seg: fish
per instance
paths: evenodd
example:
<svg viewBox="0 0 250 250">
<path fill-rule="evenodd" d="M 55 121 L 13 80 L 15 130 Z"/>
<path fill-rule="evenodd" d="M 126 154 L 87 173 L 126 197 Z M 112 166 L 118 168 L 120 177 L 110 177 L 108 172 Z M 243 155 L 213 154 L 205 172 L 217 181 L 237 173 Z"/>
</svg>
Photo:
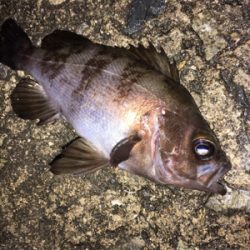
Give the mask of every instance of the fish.
<svg viewBox="0 0 250 250">
<path fill-rule="evenodd" d="M 136 47 L 132 46 L 128 49 L 97 44 L 85 37 L 69 31 L 61 30 L 55 30 L 43 38 L 40 47 L 34 46 L 27 34 L 13 19 L 9 18 L 2 23 L 0 31 L 0 62 L 14 70 L 23 70 L 34 78 L 28 77 L 21 79 L 10 96 L 12 106 L 15 113 L 22 119 L 37 121 L 37 125 L 47 124 L 63 117 L 75 130 L 78 137 L 68 144 L 50 164 L 50 171 L 56 175 L 62 174 L 83 175 L 109 167 L 117 167 L 143 177 L 160 184 L 224 195 L 227 189 L 221 181 L 224 176 L 231 168 L 230 161 L 221 147 L 219 141 L 207 122 L 201 114 L 198 107 L 188 90 L 181 84 L 176 63 L 170 61 L 162 49 L 156 50 L 152 44 L 146 49 L 141 45 Z"/>
</svg>

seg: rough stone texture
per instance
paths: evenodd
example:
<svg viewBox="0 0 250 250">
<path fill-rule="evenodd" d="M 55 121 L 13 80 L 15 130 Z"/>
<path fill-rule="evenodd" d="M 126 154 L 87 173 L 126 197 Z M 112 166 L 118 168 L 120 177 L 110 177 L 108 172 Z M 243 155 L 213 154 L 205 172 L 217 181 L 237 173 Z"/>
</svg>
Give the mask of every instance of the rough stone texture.
<svg viewBox="0 0 250 250">
<path fill-rule="evenodd" d="M 202 112 L 217 134 L 223 147 L 231 159 L 233 168 L 226 177 L 229 192 L 225 197 L 213 196 L 204 206 L 207 196 L 201 192 L 167 188 L 116 169 L 106 169 L 85 177 L 53 176 L 48 170 L 48 164 L 59 151 L 60 147 L 76 136 L 71 128 L 63 121 L 37 128 L 33 123 L 19 119 L 13 113 L 10 104 L 10 94 L 17 82 L 25 73 L 16 73 L 1 65 L 0 70 L 0 103 L 1 107 L 0 120 L 0 249 L 250 249 L 250 152 L 249 133 L 250 129 L 249 114 L 250 83 L 249 71 L 250 39 L 249 18 L 250 8 L 248 0 L 201 1 L 195 0 L 169 1 L 158 1 L 157 11 L 150 18 L 146 16 L 139 29 L 129 33 L 128 24 L 133 27 L 129 12 L 131 1 L 125 0 L 118 1 L 94 0 L 83 1 L 25 0 L 0 0 L 0 12 L 1 22 L 8 16 L 15 18 L 27 31 L 35 43 L 39 43 L 42 37 L 56 28 L 71 30 L 82 34 L 99 43 L 120 46 L 140 43 L 146 46 L 150 41 L 157 47 L 163 47 L 168 56 L 176 60 L 180 73 L 182 83 L 188 88 L 200 107 Z"/>
</svg>

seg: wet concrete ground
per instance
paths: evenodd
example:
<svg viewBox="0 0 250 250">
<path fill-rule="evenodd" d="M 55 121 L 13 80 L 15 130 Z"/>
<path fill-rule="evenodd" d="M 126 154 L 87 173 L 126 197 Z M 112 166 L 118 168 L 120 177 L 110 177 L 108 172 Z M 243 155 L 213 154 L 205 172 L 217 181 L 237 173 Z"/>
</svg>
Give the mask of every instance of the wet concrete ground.
<svg viewBox="0 0 250 250">
<path fill-rule="evenodd" d="M 176 60 L 180 73 L 181 81 L 189 90 L 200 107 L 202 113 L 218 136 L 224 149 L 232 161 L 233 168 L 225 178 L 228 184 L 228 194 L 222 197 L 215 195 L 204 205 L 207 195 L 197 191 L 182 190 L 175 188 L 171 190 L 165 187 L 116 169 L 105 169 L 88 176 L 54 176 L 49 171 L 48 163 L 59 153 L 61 147 L 76 136 L 70 126 L 63 121 L 37 128 L 34 123 L 17 118 L 13 112 L 10 103 L 10 94 L 19 79 L 24 76 L 23 72 L 14 72 L 0 64 L 0 183 L 0 249 L 249 249 L 250 245 L 250 121 L 250 80 L 249 73 L 250 37 L 249 18 L 250 8 L 249 1 L 153 1 L 116 1 L 40 0 L 36 1 L 0 0 L 0 22 L 9 17 L 16 19 L 25 29 L 36 44 L 47 34 L 56 28 L 74 31 L 99 43 L 124 47 L 130 44 L 142 44 L 146 46 L 150 42 L 157 47 L 162 47 L 169 57 Z"/>
</svg>

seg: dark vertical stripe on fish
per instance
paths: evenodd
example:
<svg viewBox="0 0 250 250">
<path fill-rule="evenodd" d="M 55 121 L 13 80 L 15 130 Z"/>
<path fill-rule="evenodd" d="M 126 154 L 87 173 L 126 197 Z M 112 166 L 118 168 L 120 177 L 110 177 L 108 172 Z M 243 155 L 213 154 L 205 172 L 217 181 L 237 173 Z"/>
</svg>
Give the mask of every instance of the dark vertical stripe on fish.
<svg viewBox="0 0 250 250">
<path fill-rule="evenodd" d="M 101 51 L 100 51 L 89 60 L 87 62 L 84 66 L 84 67 L 81 73 L 82 75 L 82 77 L 80 81 L 79 80 L 79 84 L 77 87 L 72 93 L 71 95 L 72 99 L 82 99 L 82 97 L 84 94 L 84 93 L 89 87 L 94 79 L 102 72 L 105 67 L 111 63 L 111 62 L 110 58 L 103 59 L 105 58 L 98 58 L 98 54 L 99 55 Z"/>
<path fill-rule="evenodd" d="M 67 47 L 62 49 L 56 50 L 44 50 L 44 54 L 41 65 L 41 73 L 43 74 L 47 74 L 50 81 L 54 80 L 65 68 L 65 65 L 70 58 L 72 58 L 72 55 L 83 53 L 83 50 L 87 49 L 87 45 L 86 47 L 82 46 L 77 46 L 73 47 Z"/>
<path fill-rule="evenodd" d="M 64 51 L 52 51 L 48 50 L 44 51 L 44 56 L 42 60 L 41 67 L 41 73 L 43 74 L 47 74 L 49 79 L 49 80 L 53 80 L 56 76 L 58 76 L 60 72 L 64 67 L 64 65 L 67 59 L 70 55 L 70 53 L 66 53 L 65 48 Z"/>
<path fill-rule="evenodd" d="M 88 60 L 83 69 L 81 73 L 82 77 L 80 81 L 79 80 L 79 84 L 72 92 L 71 97 L 74 101 L 77 100 L 81 103 L 86 92 L 91 85 L 92 81 L 100 74 L 101 74 L 103 70 L 107 65 L 111 63 L 111 61 L 108 57 L 107 59 L 102 58 L 98 58 L 98 52 L 97 54 L 93 56 L 90 60 Z"/>
<path fill-rule="evenodd" d="M 132 89 L 132 87 L 138 80 L 143 74 L 143 72 L 138 72 L 140 71 L 136 70 L 137 62 L 133 62 L 135 61 L 128 63 L 128 64 L 124 69 L 121 75 L 121 78 L 120 83 L 117 88 L 118 90 L 118 94 L 116 98 L 115 99 L 116 102 L 120 101 L 128 96 Z"/>
</svg>

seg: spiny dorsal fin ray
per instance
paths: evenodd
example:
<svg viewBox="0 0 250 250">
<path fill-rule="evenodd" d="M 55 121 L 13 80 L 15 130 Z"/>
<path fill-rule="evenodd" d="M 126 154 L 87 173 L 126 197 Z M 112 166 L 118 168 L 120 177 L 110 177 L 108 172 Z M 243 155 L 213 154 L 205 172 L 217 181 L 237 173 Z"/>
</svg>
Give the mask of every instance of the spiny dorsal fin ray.
<svg viewBox="0 0 250 250">
<path fill-rule="evenodd" d="M 68 31 L 60 30 L 56 30 L 49 34 L 42 39 L 41 47 L 42 49 L 53 50 L 61 49 L 67 47 L 81 46 L 85 46 L 92 42 L 88 39 L 82 36 L 75 33 Z"/>
<path fill-rule="evenodd" d="M 100 152 L 89 142 L 83 138 L 78 138 L 69 144 L 58 157 L 55 158 L 51 164 L 51 172 L 55 174 L 72 174 L 76 175 L 81 174 L 87 174 L 108 166 L 109 166 L 109 160 L 105 158 L 105 156 Z"/>
<path fill-rule="evenodd" d="M 34 120 L 39 119 L 38 126 L 49 122 L 59 117 L 58 109 L 53 103 L 49 101 L 47 96 L 42 87 L 38 83 L 33 80 L 28 78 L 24 78 L 18 83 L 16 87 L 13 91 L 11 95 L 11 101 L 14 112 L 21 118 L 24 119 Z"/>
<path fill-rule="evenodd" d="M 139 60 L 141 60 L 145 63 L 152 67 L 166 76 L 174 80 L 178 83 L 179 83 L 179 74 L 175 62 L 171 63 L 170 62 L 162 47 L 159 53 L 151 43 L 148 48 L 144 48 L 141 44 L 139 47 L 130 47 L 129 52 L 133 55 Z"/>
</svg>

